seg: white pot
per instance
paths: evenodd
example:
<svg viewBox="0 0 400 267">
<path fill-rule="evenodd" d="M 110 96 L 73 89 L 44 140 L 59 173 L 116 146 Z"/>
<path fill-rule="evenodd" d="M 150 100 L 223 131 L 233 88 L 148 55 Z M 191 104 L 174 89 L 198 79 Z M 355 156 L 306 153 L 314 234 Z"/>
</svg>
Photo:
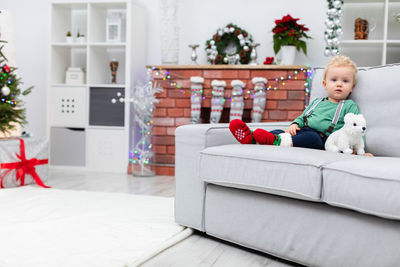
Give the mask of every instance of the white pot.
<svg viewBox="0 0 400 267">
<path fill-rule="evenodd" d="M 73 41 L 73 37 L 71 36 L 66 36 L 66 42 L 68 43 L 72 43 Z"/>
<path fill-rule="evenodd" d="M 78 43 L 85 43 L 86 41 L 86 37 L 78 37 L 77 39 Z"/>
<path fill-rule="evenodd" d="M 281 49 L 281 64 L 284 65 L 293 65 L 295 60 L 296 51 L 296 47 L 294 46 L 282 46 Z"/>
</svg>

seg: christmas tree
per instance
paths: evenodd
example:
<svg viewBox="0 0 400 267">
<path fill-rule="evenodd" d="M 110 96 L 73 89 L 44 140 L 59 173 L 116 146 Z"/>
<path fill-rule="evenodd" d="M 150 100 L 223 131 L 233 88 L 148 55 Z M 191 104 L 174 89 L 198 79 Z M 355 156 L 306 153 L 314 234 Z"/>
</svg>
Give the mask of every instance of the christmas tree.
<svg viewBox="0 0 400 267">
<path fill-rule="evenodd" d="M 24 125 L 26 122 L 26 111 L 20 98 L 21 95 L 28 95 L 31 91 L 32 87 L 22 91 L 20 87 L 21 83 L 20 78 L 17 78 L 16 73 L 15 75 L 16 68 L 7 65 L 7 59 L 4 55 L 2 51 L 4 47 L 3 43 L 7 42 L 0 40 L 0 99 L 0 131 L 4 133 L 8 133 L 15 128 L 17 124 Z"/>
</svg>

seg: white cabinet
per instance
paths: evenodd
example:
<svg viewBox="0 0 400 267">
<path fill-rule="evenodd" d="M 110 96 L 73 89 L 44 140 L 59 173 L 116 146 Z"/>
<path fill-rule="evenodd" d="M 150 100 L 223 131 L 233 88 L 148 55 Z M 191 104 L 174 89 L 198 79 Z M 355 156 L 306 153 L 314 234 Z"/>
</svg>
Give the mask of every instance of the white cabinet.
<svg viewBox="0 0 400 267">
<path fill-rule="evenodd" d="M 129 99 L 131 89 L 134 82 L 141 73 L 145 72 L 146 34 L 145 9 L 129 0 L 112 1 L 94 0 L 75 2 L 51 2 L 51 39 L 49 61 L 47 108 L 48 112 L 47 125 L 47 133 L 52 140 L 63 140 L 62 135 L 69 132 L 60 129 L 78 129 L 84 137 L 84 160 L 74 165 L 96 170 L 119 172 L 126 172 L 128 167 L 131 130 L 130 129 L 130 103 L 117 102 L 115 107 L 110 105 L 112 97 L 118 92 Z M 107 42 L 107 18 L 110 13 L 118 15 L 119 22 L 118 31 L 120 37 L 118 42 Z M 66 84 L 66 70 L 72 67 L 84 70 L 85 78 L 82 84 Z M 49 149 L 57 161 L 53 161 L 55 165 L 69 165 L 61 161 L 64 158 L 70 158 L 75 155 L 59 156 L 64 152 L 59 149 Z M 112 83 L 112 77 L 110 67 L 110 62 L 115 60 L 119 62 L 116 78 L 116 83 Z M 67 40 L 66 36 L 69 31 L 72 36 L 72 42 Z M 84 39 L 77 40 L 78 34 L 84 35 Z M 114 116 L 102 120 L 102 116 Z M 72 149 L 64 153 L 74 153 Z M 65 140 L 69 140 L 66 135 Z"/>
<path fill-rule="evenodd" d="M 358 66 L 373 66 L 400 62 L 400 23 L 396 21 L 395 15 L 400 13 L 400 0 L 345 0 L 343 7 L 344 14 L 342 20 L 342 25 L 344 32 L 340 46 L 340 50 L 341 54 L 347 55 L 357 62 Z M 354 40 L 354 23 L 357 18 L 367 19 L 370 25 L 370 31 L 368 40 Z"/>
</svg>

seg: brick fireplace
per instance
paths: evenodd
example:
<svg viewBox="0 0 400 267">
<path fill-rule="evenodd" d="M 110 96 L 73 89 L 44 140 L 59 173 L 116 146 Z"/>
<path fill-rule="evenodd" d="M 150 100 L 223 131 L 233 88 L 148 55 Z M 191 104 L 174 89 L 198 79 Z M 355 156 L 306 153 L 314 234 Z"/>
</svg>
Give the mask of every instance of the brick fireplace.
<svg viewBox="0 0 400 267">
<path fill-rule="evenodd" d="M 221 119 L 221 123 L 229 123 L 230 100 L 232 88 L 230 84 L 232 80 L 237 79 L 245 83 L 244 93 L 245 107 L 243 118 L 245 122 L 251 122 L 252 92 L 254 86 L 251 81 L 253 77 L 264 77 L 268 79 L 267 88 L 266 107 L 262 118 L 262 122 L 285 121 L 291 121 L 301 114 L 305 106 L 307 81 L 306 66 L 298 66 L 260 65 L 253 66 L 245 65 L 207 65 L 203 66 L 195 65 L 167 65 L 161 66 L 147 67 L 152 70 L 153 81 L 158 83 L 165 89 L 157 95 L 159 101 L 153 114 L 153 137 L 152 141 L 154 154 L 151 166 L 157 175 L 174 175 L 175 139 L 174 134 L 176 127 L 190 123 L 190 76 L 199 76 L 204 78 L 201 114 L 201 123 L 209 123 L 212 92 L 211 81 L 215 79 L 226 81 L 224 110 Z"/>
</svg>

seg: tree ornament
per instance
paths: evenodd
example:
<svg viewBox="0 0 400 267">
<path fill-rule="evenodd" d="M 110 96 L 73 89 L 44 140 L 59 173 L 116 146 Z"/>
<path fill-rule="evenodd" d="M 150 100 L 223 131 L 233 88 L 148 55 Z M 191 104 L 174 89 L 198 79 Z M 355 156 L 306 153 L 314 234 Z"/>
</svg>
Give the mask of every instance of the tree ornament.
<svg viewBox="0 0 400 267">
<path fill-rule="evenodd" d="M 6 85 L 4 85 L 1 90 L 2 95 L 7 96 L 10 94 L 10 88 Z"/>
<path fill-rule="evenodd" d="M 3 68 L 2 68 L 5 73 L 9 73 L 11 69 L 10 68 L 9 66 L 5 64 L 4 66 L 3 64 Z"/>
<path fill-rule="evenodd" d="M 340 9 L 342 6 L 342 1 L 338 0 L 337 0 L 333 2 L 333 5 L 335 9 Z"/>
</svg>

